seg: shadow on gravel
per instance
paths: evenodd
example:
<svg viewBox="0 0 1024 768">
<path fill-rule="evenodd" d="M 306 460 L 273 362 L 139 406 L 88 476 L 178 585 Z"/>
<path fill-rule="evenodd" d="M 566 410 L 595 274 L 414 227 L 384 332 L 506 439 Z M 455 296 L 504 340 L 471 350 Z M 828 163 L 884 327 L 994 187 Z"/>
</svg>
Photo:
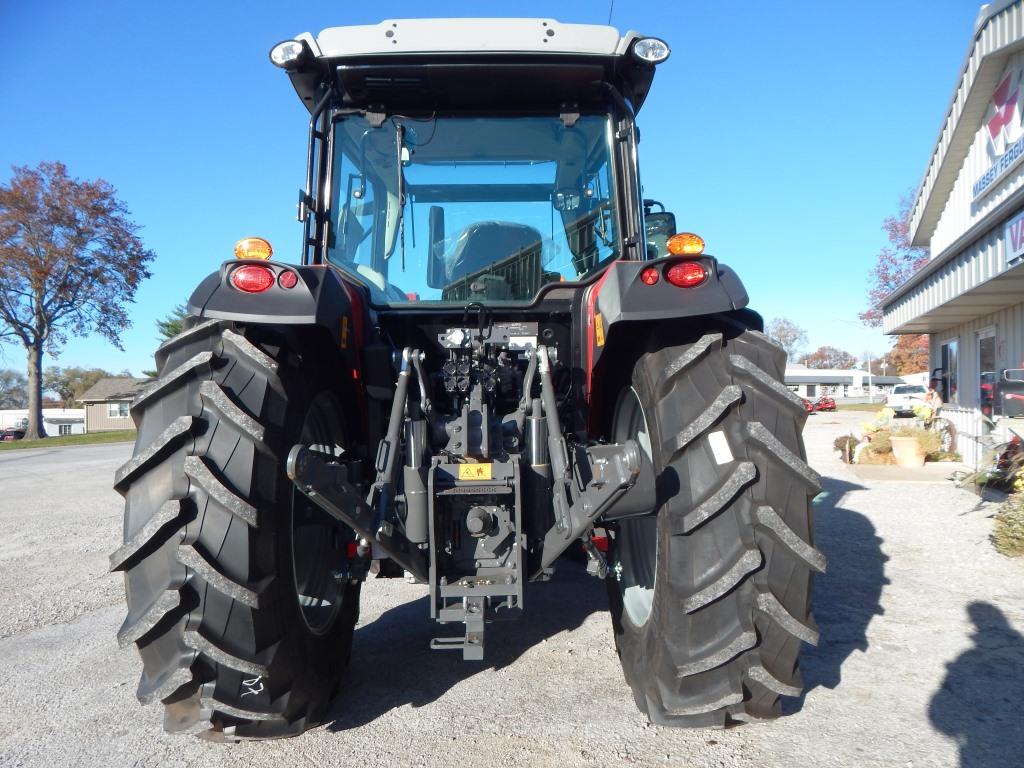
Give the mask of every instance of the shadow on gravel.
<svg viewBox="0 0 1024 768">
<path fill-rule="evenodd" d="M 935 728 L 954 739 L 959 744 L 961 768 L 990 768 L 994 766 L 1020 765 L 1024 755 L 1024 731 L 1021 727 L 1021 703 L 1024 699 L 1024 636 L 1011 627 L 999 608 L 984 602 L 972 602 L 966 610 L 974 626 L 973 646 L 947 665 L 947 673 L 941 687 L 932 698 L 929 708 L 929 717 Z"/>
<path fill-rule="evenodd" d="M 854 651 L 868 649 L 866 631 L 873 618 L 883 612 L 880 603 L 883 586 L 889 583 L 885 575 L 885 564 L 888 559 L 881 550 L 882 539 L 878 537 L 874 526 L 866 516 L 842 506 L 845 496 L 853 491 L 863 490 L 864 486 L 825 476 L 822 482 L 823 493 L 815 499 L 815 544 L 827 557 L 827 573 L 816 575 L 814 585 L 813 610 L 820 632 L 819 646 L 805 648 L 800 665 L 805 684 L 804 695 L 794 700 L 783 699 L 785 713 L 800 711 L 808 692 L 820 686 L 832 689 L 840 685 L 842 665 Z"/>
<path fill-rule="evenodd" d="M 525 609 L 520 618 L 487 624 L 485 639 L 485 660 L 481 662 L 463 661 L 459 651 L 429 650 L 430 638 L 461 633 L 463 625 L 440 625 L 429 617 L 429 598 L 425 597 L 391 608 L 372 623 L 356 629 L 351 663 L 341 683 L 341 688 L 325 719 L 332 731 L 346 730 L 369 723 L 392 709 L 408 704 L 417 707 L 433 702 L 458 683 L 482 671 L 507 667 L 530 648 L 555 635 L 578 628 L 590 614 L 607 610 L 607 595 L 602 581 L 587 575 L 581 563 L 563 558 L 558 561 L 556 574 L 549 584 L 528 584 L 524 598 Z"/>
</svg>

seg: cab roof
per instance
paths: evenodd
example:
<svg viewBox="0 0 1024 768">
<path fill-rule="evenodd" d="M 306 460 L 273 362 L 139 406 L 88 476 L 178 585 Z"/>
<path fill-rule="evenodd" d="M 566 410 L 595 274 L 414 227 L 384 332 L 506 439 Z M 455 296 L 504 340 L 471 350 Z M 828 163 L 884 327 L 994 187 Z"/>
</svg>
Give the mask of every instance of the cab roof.
<svg viewBox="0 0 1024 768">
<path fill-rule="evenodd" d="M 653 81 L 654 66 L 631 55 L 632 44 L 643 36 L 631 30 L 622 36 L 616 28 L 602 25 L 565 24 L 553 19 L 470 18 L 466 19 L 391 19 L 372 25 L 327 28 L 316 36 L 306 32 L 294 38 L 307 46 L 310 52 L 288 73 L 301 100 L 311 112 L 327 86 L 333 86 L 342 106 L 405 109 L 411 108 L 496 109 L 549 108 L 569 101 L 581 105 L 608 102 L 610 85 L 638 112 Z"/>
</svg>

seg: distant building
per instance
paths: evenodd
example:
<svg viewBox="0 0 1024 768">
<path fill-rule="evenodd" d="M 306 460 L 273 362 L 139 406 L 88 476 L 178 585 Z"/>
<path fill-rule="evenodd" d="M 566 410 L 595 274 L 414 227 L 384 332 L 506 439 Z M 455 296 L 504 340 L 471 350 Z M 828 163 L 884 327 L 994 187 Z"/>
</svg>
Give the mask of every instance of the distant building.
<svg viewBox="0 0 1024 768">
<path fill-rule="evenodd" d="M 79 399 L 85 406 L 85 428 L 87 432 L 95 432 L 134 429 L 135 425 L 130 416 L 129 409 L 132 401 L 146 384 L 150 383 L 151 379 L 137 379 L 130 377 L 111 377 L 100 380 L 82 395 Z"/>
<path fill-rule="evenodd" d="M 799 364 L 792 364 L 785 367 L 784 382 L 789 389 L 802 397 L 813 399 L 822 396 L 828 396 L 836 398 L 854 398 L 883 395 L 892 391 L 893 386 L 904 383 L 903 378 L 896 376 L 869 375 L 866 371 L 854 369 L 824 369 L 812 368 Z"/>
<path fill-rule="evenodd" d="M 85 432 L 85 409 L 69 409 L 43 408 L 42 412 L 43 424 L 46 434 L 50 436 L 81 434 Z M 28 425 L 28 409 L 6 409 L 0 411 L 0 429 L 11 427 L 22 427 Z"/>
</svg>

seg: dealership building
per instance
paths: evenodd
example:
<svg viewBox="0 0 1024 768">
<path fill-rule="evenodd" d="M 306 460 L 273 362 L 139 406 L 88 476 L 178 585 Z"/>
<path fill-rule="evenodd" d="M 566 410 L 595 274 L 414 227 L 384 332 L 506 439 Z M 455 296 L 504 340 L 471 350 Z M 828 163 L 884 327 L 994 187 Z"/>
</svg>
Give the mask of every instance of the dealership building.
<svg viewBox="0 0 1024 768">
<path fill-rule="evenodd" d="M 953 413 L 1015 416 L 1024 398 L 1017 399 L 1010 393 L 1024 389 L 1024 78 L 1024 0 L 1002 1 L 983 6 L 911 213 L 910 234 L 913 245 L 928 247 L 930 258 L 926 265 L 883 301 L 883 329 L 890 334 L 930 334 L 930 364 Z M 962 452 L 971 453 L 971 447 L 964 444 Z"/>
</svg>

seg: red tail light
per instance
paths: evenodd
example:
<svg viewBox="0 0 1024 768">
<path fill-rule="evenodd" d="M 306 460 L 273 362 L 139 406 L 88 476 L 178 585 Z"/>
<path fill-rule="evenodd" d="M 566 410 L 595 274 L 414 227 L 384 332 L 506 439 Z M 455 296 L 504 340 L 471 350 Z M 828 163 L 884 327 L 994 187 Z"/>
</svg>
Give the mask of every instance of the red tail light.
<svg viewBox="0 0 1024 768">
<path fill-rule="evenodd" d="M 665 273 L 666 279 L 672 284 L 679 287 L 688 288 L 696 287 L 705 281 L 708 275 L 704 266 L 698 262 L 688 261 L 675 264 L 667 269 Z"/>
<path fill-rule="evenodd" d="M 282 288 L 289 289 L 294 288 L 298 282 L 298 277 L 296 273 L 291 271 L 283 271 L 279 277 L 278 281 Z"/>
<path fill-rule="evenodd" d="M 641 271 L 640 278 L 643 283 L 647 285 L 654 285 L 659 282 L 660 276 L 658 269 L 654 267 L 649 267 Z"/>
<path fill-rule="evenodd" d="M 234 270 L 231 274 L 231 282 L 238 289 L 244 292 L 253 293 L 263 292 L 273 286 L 275 280 L 274 273 L 267 267 L 259 265 L 246 265 Z"/>
</svg>

